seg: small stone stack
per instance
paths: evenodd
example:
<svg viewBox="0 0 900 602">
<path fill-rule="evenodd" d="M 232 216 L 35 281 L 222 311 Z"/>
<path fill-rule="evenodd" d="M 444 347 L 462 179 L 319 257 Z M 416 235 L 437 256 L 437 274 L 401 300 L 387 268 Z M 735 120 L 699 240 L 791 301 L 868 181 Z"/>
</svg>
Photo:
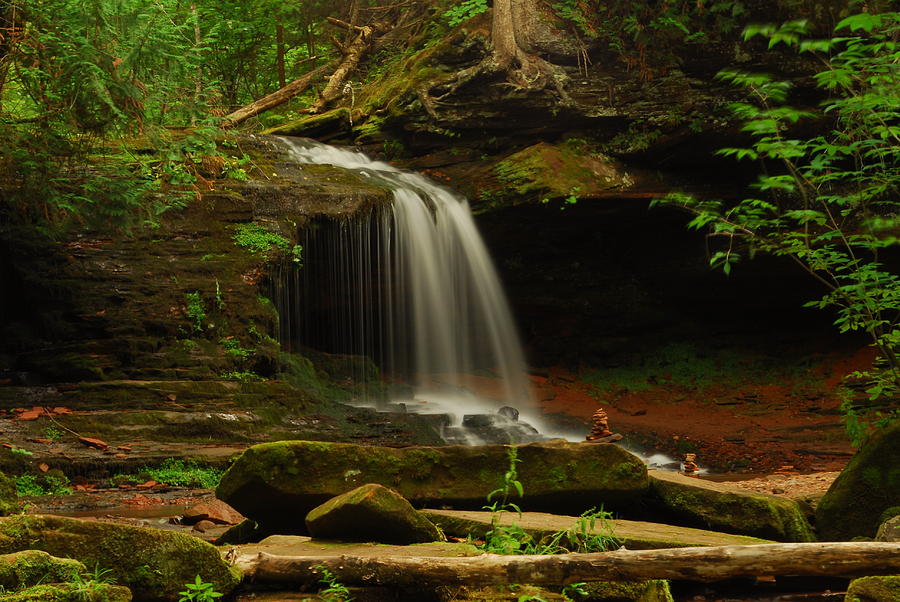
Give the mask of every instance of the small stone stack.
<svg viewBox="0 0 900 602">
<path fill-rule="evenodd" d="M 688 475 L 696 473 L 699 469 L 699 467 L 696 463 L 696 453 L 685 453 L 683 464 L 683 472 Z"/>
<path fill-rule="evenodd" d="M 614 434 L 609 429 L 607 412 L 603 408 L 599 408 L 592 416 L 592 428 L 591 432 L 585 439 L 589 441 L 594 441 L 608 437 Z"/>
</svg>

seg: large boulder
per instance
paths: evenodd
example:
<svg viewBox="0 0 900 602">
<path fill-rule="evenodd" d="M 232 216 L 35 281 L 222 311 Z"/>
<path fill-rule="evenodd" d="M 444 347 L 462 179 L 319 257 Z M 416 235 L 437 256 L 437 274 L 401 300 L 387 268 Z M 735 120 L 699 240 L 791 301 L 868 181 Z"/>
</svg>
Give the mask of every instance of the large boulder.
<svg viewBox="0 0 900 602">
<path fill-rule="evenodd" d="M 43 550 L 54 556 L 76 559 L 87 566 L 108 569 L 115 582 L 131 589 L 136 600 L 177 600 L 186 583 L 194 581 L 197 574 L 206 582 L 213 583 L 217 591 L 228 594 L 240 581 L 239 571 L 225 563 L 217 549 L 212 545 L 183 533 L 51 516 L 31 515 L 18 515 L 0 519 L 0 555 L 29 549 Z"/>
<path fill-rule="evenodd" d="M 376 483 L 392 488 L 417 507 L 427 505 L 465 509 L 481 509 L 485 504 L 486 495 L 497 488 L 510 464 L 510 449 L 516 450 L 518 478 L 524 488 L 524 497 L 511 499 L 527 510 L 539 510 L 576 515 L 592 507 L 621 508 L 645 494 L 648 486 L 647 468 L 639 458 L 617 446 L 605 444 L 580 444 L 557 441 L 512 446 L 504 445 L 389 448 L 338 443 L 288 441 L 257 445 L 246 450 L 225 473 L 217 489 L 217 497 L 266 528 L 275 527 L 280 532 L 304 532 L 303 518 L 309 511 L 333 497 L 366 483 Z"/>
<path fill-rule="evenodd" d="M 662 520 L 669 519 L 689 526 L 780 541 L 797 542 L 809 542 L 815 539 L 811 528 L 800 507 L 795 501 L 770 495 L 749 492 L 729 485 L 689 477 L 676 473 L 654 470 L 650 472 L 651 506 Z"/>
<path fill-rule="evenodd" d="M 838 541 L 849 540 L 857 536 L 874 537 L 879 526 L 883 512 L 889 508 L 900 504 L 900 465 L 897 461 L 900 456 L 900 420 L 872 434 L 852 458 L 819 502 L 816 511 L 816 521 L 820 539 L 824 541 Z"/>
<path fill-rule="evenodd" d="M 376 484 L 367 484 L 335 497 L 315 508 L 306 516 L 305 523 L 308 531 L 313 537 L 349 541 L 369 541 L 393 544 L 407 544 L 433 542 L 441 539 L 440 532 L 434 524 L 418 512 L 410 503 L 397 493 L 386 487 Z"/>
</svg>

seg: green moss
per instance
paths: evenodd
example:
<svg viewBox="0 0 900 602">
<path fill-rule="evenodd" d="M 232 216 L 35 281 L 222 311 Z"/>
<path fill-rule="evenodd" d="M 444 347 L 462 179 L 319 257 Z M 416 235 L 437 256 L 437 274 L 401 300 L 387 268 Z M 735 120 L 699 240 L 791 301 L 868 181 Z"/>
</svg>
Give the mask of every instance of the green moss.
<svg viewBox="0 0 900 602">
<path fill-rule="evenodd" d="M 16 481 L 0 472 L 0 515 L 8 515 L 19 511 L 17 488 Z M 22 462 L 27 464 L 27 460 Z"/>
<path fill-rule="evenodd" d="M 900 422 L 896 422 L 874 433 L 860 448 L 822 498 L 816 509 L 816 521 L 821 539 L 828 541 L 848 540 L 857 536 L 874 537 L 881 522 L 879 517 L 888 509 L 896 505 L 900 495 L 900 479 L 895 459 L 900 456 Z"/>
<path fill-rule="evenodd" d="M 664 580 L 649 580 L 644 581 L 596 582 L 585 584 L 584 589 L 587 593 L 586 598 L 579 597 L 575 599 L 587 599 L 598 602 L 609 601 L 618 602 L 624 600 L 631 602 L 673 602 L 668 582 Z"/>
<path fill-rule="evenodd" d="M 484 496 L 494 488 L 508 465 L 506 446 L 413 448 L 400 449 L 336 443 L 325 446 L 317 442 L 288 441 L 257 445 L 246 451 L 225 474 L 217 490 L 217 495 L 247 516 L 265 525 L 279 523 L 289 529 L 303 508 L 311 509 L 330 497 L 366 483 L 376 483 L 390 487 L 416 504 L 433 503 L 452 500 L 479 509 L 484 505 Z M 601 503 L 612 505 L 642 494 L 647 488 L 646 468 L 639 459 L 616 446 L 542 445 L 519 445 L 520 475 L 529 509 L 538 509 L 541 505 L 567 509 L 579 513 Z M 564 475 L 547 476 L 552 467 L 571 463 L 575 468 Z M 635 463 L 635 470 L 617 471 L 617 466 L 624 463 Z M 265 509 L 260 505 L 265 499 Z"/>
<path fill-rule="evenodd" d="M 796 502 L 778 497 L 734 491 L 712 484 L 701 482 L 678 475 L 654 471 L 651 481 L 651 490 L 662 511 L 691 526 L 781 541 L 807 542 L 815 539 L 810 526 Z"/>
<path fill-rule="evenodd" d="M 278 249 L 284 252 L 288 252 L 291 248 L 291 243 L 284 237 L 276 233 L 271 231 L 261 224 L 253 223 L 238 224 L 235 228 L 235 233 L 233 237 L 235 244 L 253 253 L 268 253 L 274 249 Z"/>
<path fill-rule="evenodd" d="M 104 583 L 85 582 L 81 583 L 62 583 L 38 585 L 14 592 L 0 595 L 0 601 L 5 602 L 128 602 L 133 599 L 131 592 L 125 587 Z"/>
<path fill-rule="evenodd" d="M 281 125 L 268 129 L 263 133 L 277 135 L 308 137 L 315 137 L 322 132 L 339 130 L 350 125 L 350 113 L 348 108 L 340 107 L 315 115 L 308 115 Z"/>
<path fill-rule="evenodd" d="M 596 196 L 610 190 L 626 188 L 631 185 L 631 178 L 619 169 L 610 158 L 588 147 L 586 142 L 580 140 L 576 142 L 570 141 L 555 146 L 547 143 L 540 143 L 516 152 L 493 166 L 493 175 L 499 183 L 495 191 L 489 187 L 486 193 L 508 199 L 567 198 L 574 196 Z"/>
<path fill-rule="evenodd" d="M 34 550 L 27 550 L 0 556 L 0 587 L 10 590 L 33 586 L 42 583 L 56 583 L 73 581 L 85 572 L 85 566 L 76 560 L 56 558 L 45 552 Z"/>
<path fill-rule="evenodd" d="M 853 580 L 850 584 L 848 588 L 845 600 L 848 602 L 867 602 L 871 601 L 884 602 L 900 602 L 900 576 L 870 576 Z"/>
<path fill-rule="evenodd" d="M 209 544 L 186 534 L 150 529 L 46 516 L 19 516 L 0 518 L 0 554 L 30 549 L 43 550 L 55 556 L 73 558 L 89 566 L 100 566 L 111 570 L 110 577 L 133 590 L 137 598 L 175 600 L 184 584 L 199 574 L 205 581 L 214 583 L 219 591 L 228 592 L 236 586 L 240 578 L 237 570 L 225 564 L 217 550 Z"/>
</svg>

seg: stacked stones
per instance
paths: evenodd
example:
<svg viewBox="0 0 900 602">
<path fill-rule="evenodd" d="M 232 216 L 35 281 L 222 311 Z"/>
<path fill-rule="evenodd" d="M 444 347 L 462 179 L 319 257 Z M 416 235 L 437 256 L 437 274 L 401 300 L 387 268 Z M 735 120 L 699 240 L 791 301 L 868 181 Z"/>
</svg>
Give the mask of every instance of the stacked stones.
<svg viewBox="0 0 900 602">
<path fill-rule="evenodd" d="M 603 409 L 599 407 L 592 417 L 592 424 L 593 422 L 591 433 L 587 435 L 586 440 L 593 441 L 611 436 L 613 434 L 609 429 L 607 412 Z"/>
</svg>

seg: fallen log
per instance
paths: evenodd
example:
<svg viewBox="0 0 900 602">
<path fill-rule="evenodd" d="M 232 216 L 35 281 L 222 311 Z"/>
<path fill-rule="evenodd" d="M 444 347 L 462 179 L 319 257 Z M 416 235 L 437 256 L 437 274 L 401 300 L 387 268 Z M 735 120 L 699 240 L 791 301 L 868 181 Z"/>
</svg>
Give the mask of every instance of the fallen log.
<svg viewBox="0 0 900 602">
<path fill-rule="evenodd" d="M 355 26 L 330 17 L 328 21 L 340 27 L 357 32 L 353 41 L 345 45 L 338 43 L 338 47 L 343 56 L 342 60 L 331 76 L 317 101 L 310 109 L 310 113 L 318 113 L 341 95 L 346 78 L 356 69 L 360 61 L 370 47 L 375 38 L 389 31 L 391 27 L 389 23 L 381 21 L 365 26 Z"/>
<path fill-rule="evenodd" d="M 231 128 L 254 116 L 258 115 L 287 101 L 308 89 L 314 83 L 325 76 L 328 71 L 334 67 L 335 62 L 320 66 L 276 91 L 225 116 L 222 123 L 222 128 Z"/>
<path fill-rule="evenodd" d="M 710 582 L 739 577 L 788 576 L 835 577 L 900 574 L 900 543 L 866 542 L 768 544 L 739 546 L 701 547 L 635 551 L 622 549 L 614 552 L 583 554 L 505 556 L 489 554 L 471 557 L 403 557 L 383 558 L 356 556 L 281 556 L 261 552 L 254 558 L 243 558 L 238 563 L 248 577 L 260 582 L 303 583 L 318 581 L 316 566 L 320 565 L 332 572 L 337 580 L 345 584 L 407 586 L 458 584 L 477 585 L 494 585 L 516 583 L 542 585 L 563 585 L 577 582 L 664 579 Z"/>
</svg>

